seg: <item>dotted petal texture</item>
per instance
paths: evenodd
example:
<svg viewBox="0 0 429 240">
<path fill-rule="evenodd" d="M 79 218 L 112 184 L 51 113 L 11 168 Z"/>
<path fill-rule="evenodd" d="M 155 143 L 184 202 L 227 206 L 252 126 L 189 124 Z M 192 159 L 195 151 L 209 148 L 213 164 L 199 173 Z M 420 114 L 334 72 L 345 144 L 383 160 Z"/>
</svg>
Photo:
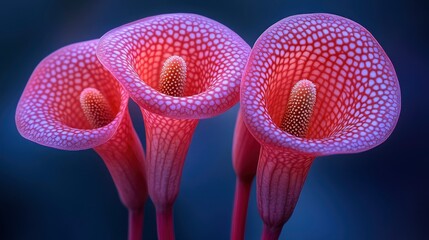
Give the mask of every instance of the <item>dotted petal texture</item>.
<svg viewBox="0 0 429 240">
<path fill-rule="evenodd" d="M 236 33 L 219 23 L 207 18 L 193 14 L 166 14 L 142 19 L 115 29 L 104 35 L 100 40 L 97 50 L 97 55 L 102 63 L 122 84 L 139 106 L 154 113 L 172 118 L 187 119 L 195 119 L 212 117 L 226 111 L 239 100 L 239 87 L 245 63 L 250 52 L 250 48 Z M 165 60 L 172 55 L 178 55 L 186 61 L 187 69 L 186 85 L 183 97 L 175 97 L 166 95 L 159 92 L 160 75 L 162 66 Z"/>
<path fill-rule="evenodd" d="M 272 147 L 287 148 L 317 156 L 341 153 L 350 153 L 364 151 L 382 143 L 393 131 L 400 113 L 400 88 L 393 65 L 382 48 L 370 33 L 360 25 L 346 18 L 328 14 L 309 14 L 288 17 L 273 25 L 262 34 L 255 44 L 245 70 L 241 87 L 241 103 L 244 120 L 250 131 L 261 143 Z M 309 123 L 309 128 L 305 138 L 295 137 L 279 129 L 286 107 L 291 89 L 301 79 L 308 79 L 316 85 L 317 95 L 314 111 Z"/>
<path fill-rule="evenodd" d="M 111 138 L 118 128 L 127 109 L 128 95 L 112 75 L 101 65 L 96 56 L 95 52 L 98 39 L 70 45 L 60 49 L 45 58 L 37 67 L 31 76 L 19 101 L 16 113 L 16 124 L 21 135 L 30 140 L 49 147 L 67 150 L 77 150 L 93 148 L 102 144 Z M 79 102 L 79 97 L 82 90 L 89 87 L 96 88 L 105 96 L 115 113 L 114 121 L 100 128 L 92 129 L 84 115 Z"/>
</svg>

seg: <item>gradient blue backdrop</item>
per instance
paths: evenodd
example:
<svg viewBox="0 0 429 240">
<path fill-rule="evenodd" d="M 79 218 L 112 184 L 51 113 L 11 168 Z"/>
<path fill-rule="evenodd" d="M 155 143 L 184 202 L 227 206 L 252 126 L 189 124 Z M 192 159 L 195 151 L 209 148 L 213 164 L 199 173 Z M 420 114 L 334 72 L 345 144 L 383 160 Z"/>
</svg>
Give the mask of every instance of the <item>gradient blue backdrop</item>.
<svg viewBox="0 0 429 240">
<path fill-rule="evenodd" d="M 401 86 L 403 103 L 401 116 L 395 132 L 383 145 L 361 154 L 317 158 L 310 172 L 294 214 L 283 230 L 281 239 L 429 239 L 429 192 L 428 131 L 429 119 L 428 80 L 429 58 L 428 7 L 425 1 L 389 0 L 268 1 L 240 1 L 236 0 L 136 1 L 123 2 L 92 0 L 58 1 L 54 0 L 32 1 L 13 0 L 0 3 L 0 191 L 0 240 L 37 239 L 125 239 L 127 226 L 127 214 L 120 202 L 111 179 L 103 163 L 93 151 L 69 152 L 47 148 L 25 140 L 17 132 L 14 122 L 14 111 L 20 95 L 32 71 L 39 61 L 53 51 L 70 43 L 97 38 L 112 28 L 137 19 L 156 14 L 178 12 L 191 12 L 201 14 L 221 22 L 238 33 L 251 45 L 265 29 L 282 18 L 299 13 L 326 12 L 345 16 L 365 26 L 383 46 L 395 66 Z M 177 239 L 228 239 L 234 186 L 234 173 L 231 166 L 231 145 L 237 106 L 217 118 L 201 121 L 197 129 L 185 164 L 180 194 L 175 205 L 175 226 Z M 247 239 L 259 239 L 261 228 L 253 189 L 248 218 Z M 156 239 L 153 205 L 147 204 L 144 233 L 146 239 Z M 143 126 L 139 111 L 133 103 L 131 109 L 135 125 L 144 143 Z"/>
</svg>

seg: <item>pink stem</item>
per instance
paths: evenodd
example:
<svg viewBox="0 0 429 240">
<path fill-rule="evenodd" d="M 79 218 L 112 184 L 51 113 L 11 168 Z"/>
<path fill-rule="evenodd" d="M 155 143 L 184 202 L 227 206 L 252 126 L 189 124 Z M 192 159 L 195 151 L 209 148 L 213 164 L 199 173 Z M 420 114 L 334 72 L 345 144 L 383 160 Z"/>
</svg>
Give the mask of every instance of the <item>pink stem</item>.
<svg viewBox="0 0 429 240">
<path fill-rule="evenodd" d="M 129 218 L 128 233 L 128 240 L 141 240 L 142 238 L 142 231 L 143 221 L 144 211 L 143 209 L 139 209 L 137 210 L 129 210 L 129 215 L 128 220 Z"/>
<path fill-rule="evenodd" d="M 281 234 L 282 226 L 281 227 L 277 227 L 273 228 L 268 226 L 264 224 L 262 235 L 262 240 L 277 240 Z"/>
<path fill-rule="evenodd" d="M 236 183 L 235 196 L 233 212 L 231 231 L 231 240 L 243 240 L 245 235 L 245 229 L 247 213 L 249 197 L 251 188 L 252 180 L 254 179 L 246 180 L 237 177 Z"/>
<path fill-rule="evenodd" d="M 157 209 L 156 212 L 157 231 L 158 233 L 158 240 L 175 240 L 173 218 L 173 213 L 172 208 L 165 208 L 161 210 Z"/>
</svg>

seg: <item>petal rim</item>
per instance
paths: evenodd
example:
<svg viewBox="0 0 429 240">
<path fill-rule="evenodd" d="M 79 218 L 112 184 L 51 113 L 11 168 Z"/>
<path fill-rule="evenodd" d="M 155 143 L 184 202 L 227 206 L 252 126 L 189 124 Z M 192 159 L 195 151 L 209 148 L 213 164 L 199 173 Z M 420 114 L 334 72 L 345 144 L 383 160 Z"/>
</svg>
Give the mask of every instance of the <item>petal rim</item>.
<svg viewBox="0 0 429 240">
<path fill-rule="evenodd" d="M 383 49 L 374 37 L 361 25 L 349 19 L 332 14 L 322 13 L 315 13 L 313 14 L 301 14 L 288 17 L 281 20 L 269 27 L 257 40 L 253 48 L 247 64 L 241 85 L 241 98 L 240 103 L 242 107 L 243 114 L 243 118 L 249 130 L 262 145 L 268 145 L 275 148 L 289 148 L 304 153 L 311 154 L 317 156 L 347 153 L 356 153 L 366 151 L 379 145 L 385 141 L 392 133 L 398 121 L 401 108 L 401 97 L 399 84 L 393 64 Z M 335 136 L 318 139 L 299 138 L 283 131 L 276 125 L 267 110 L 265 100 L 259 102 L 255 100 L 251 93 L 256 94 L 255 85 L 261 87 L 261 84 L 258 84 L 257 79 L 249 77 L 249 73 L 255 69 L 253 62 L 258 54 L 261 54 L 264 41 L 269 40 L 269 34 L 275 32 L 289 21 L 300 18 L 320 18 L 324 19 L 344 21 L 368 33 L 377 48 L 380 50 L 380 54 L 386 58 L 386 64 L 393 73 L 389 81 L 393 81 L 396 88 L 396 93 L 394 97 L 395 109 L 389 112 L 392 117 L 389 128 L 378 135 L 374 136 L 374 140 L 368 144 L 359 140 L 357 145 L 350 144 L 350 139 L 344 139 L 347 141 L 336 141 Z M 260 117 L 265 119 L 261 125 L 251 119 Z M 259 116 L 255 115 L 257 111 L 262 112 Z"/>
<path fill-rule="evenodd" d="M 103 144 L 111 138 L 119 127 L 121 123 L 128 104 L 128 93 L 118 84 L 120 96 L 120 103 L 117 112 L 113 121 L 103 127 L 94 129 L 89 129 L 72 127 L 59 120 L 45 109 L 36 106 L 34 102 L 29 101 L 28 97 L 35 93 L 34 85 L 42 84 L 43 78 L 39 76 L 45 69 L 50 69 L 50 65 L 57 58 L 79 50 L 85 51 L 90 54 L 89 56 L 94 57 L 95 61 L 90 64 L 95 64 L 107 74 L 109 74 L 98 61 L 95 55 L 95 48 L 99 39 L 85 41 L 71 44 L 61 48 L 50 54 L 39 63 L 33 72 L 21 96 L 16 109 L 15 118 L 16 125 L 19 132 L 23 137 L 29 140 L 48 147 L 65 150 L 80 150 L 93 148 Z M 36 111 L 42 111 L 44 117 L 31 121 L 30 115 L 35 114 Z"/>
<path fill-rule="evenodd" d="M 220 114 L 228 110 L 238 102 L 239 98 L 239 91 L 242 74 L 248 56 L 250 52 L 250 46 L 238 35 L 230 29 L 222 24 L 206 17 L 190 13 L 173 13 L 153 16 L 141 19 L 116 28 L 103 35 L 97 48 L 97 56 L 101 62 L 121 83 L 128 92 L 131 98 L 138 103 L 139 106 L 157 114 L 172 118 L 181 119 L 199 119 L 212 117 Z M 237 67 L 241 71 L 235 71 L 232 79 L 223 79 L 212 85 L 203 91 L 194 95 L 179 97 L 169 96 L 161 93 L 142 80 L 135 69 L 125 67 L 131 64 L 125 60 L 118 62 L 113 62 L 111 59 L 116 57 L 114 52 L 119 50 L 112 48 L 127 40 L 119 39 L 114 39 L 124 35 L 131 35 L 130 31 L 143 29 L 153 22 L 161 21 L 165 19 L 183 21 L 197 21 L 220 29 L 228 38 L 232 43 L 234 47 L 238 48 L 239 58 L 235 59 L 238 62 Z M 229 62 L 221 63 L 228 67 Z M 125 74 L 120 72 L 125 70 Z"/>
</svg>

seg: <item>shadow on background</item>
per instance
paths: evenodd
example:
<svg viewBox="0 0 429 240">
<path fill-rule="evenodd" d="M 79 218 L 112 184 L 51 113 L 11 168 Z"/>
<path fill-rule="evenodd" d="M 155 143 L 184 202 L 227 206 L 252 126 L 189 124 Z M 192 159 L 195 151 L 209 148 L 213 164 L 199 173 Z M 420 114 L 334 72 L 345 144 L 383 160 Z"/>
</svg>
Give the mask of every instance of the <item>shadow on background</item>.
<svg viewBox="0 0 429 240">
<path fill-rule="evenodd" d="M 251 45 L 265 29 L 282 18 L 299 13 L 326 12 L 345 16 L 363 25 L 376 37 L 395 65 L 402 91 L 402 113 L 396 130 L 384 144 L 366 153 L 321 158 L 316 160 L 311 170 L 294 214 L 285 227 L 281 239 L 428 239 L 429 209 L 429 160 L 427 154 L 429 129 L 428 71 L 429 57 L 428 6 L 423 2 L 402 0 L 360 1 L 345 0 L 311 1 L 249 1 L 227 0 L 205 1 L 196 0 L 180 1 L 131 1 L 127 3 L 96 0 L 58 1 L 54 0 L 24 1 L 0 2 L 0 77 L 1 81 L 0 114 L 0 239 L 125 239 L 127 214 L 125 208 L 121 205 L 107 170 L 96 154 L 92 151 L 68 152 L 43 147 L 19 137 L 14 121 L 14 112 L 21 93 L 32 71 L 40 60 L 55 50 L 70 43 L 97 38 L 112 28 L 143 17 L 164 13 L 191 12 L 207 16 L 221 22 L 238 33 Z M 231 166 L 231 146 L 237 106 L 218 118 L 201 121 L 197 129 L 185 164 L 180 194 L 175 206 L 175 223 L 177 239 L 228 239 L 234 184 L 234 173 Z M 260 239 L 261 227 L 253 189 L 248 218 L 247 240 Z M 156 239 L 153 205 L 147 204 L 144 234 L 146 239 Z M 144 143 L 143 123 L 138 108 L 132 103 L 131 110 L 136 127 Z"/>
</svg>

